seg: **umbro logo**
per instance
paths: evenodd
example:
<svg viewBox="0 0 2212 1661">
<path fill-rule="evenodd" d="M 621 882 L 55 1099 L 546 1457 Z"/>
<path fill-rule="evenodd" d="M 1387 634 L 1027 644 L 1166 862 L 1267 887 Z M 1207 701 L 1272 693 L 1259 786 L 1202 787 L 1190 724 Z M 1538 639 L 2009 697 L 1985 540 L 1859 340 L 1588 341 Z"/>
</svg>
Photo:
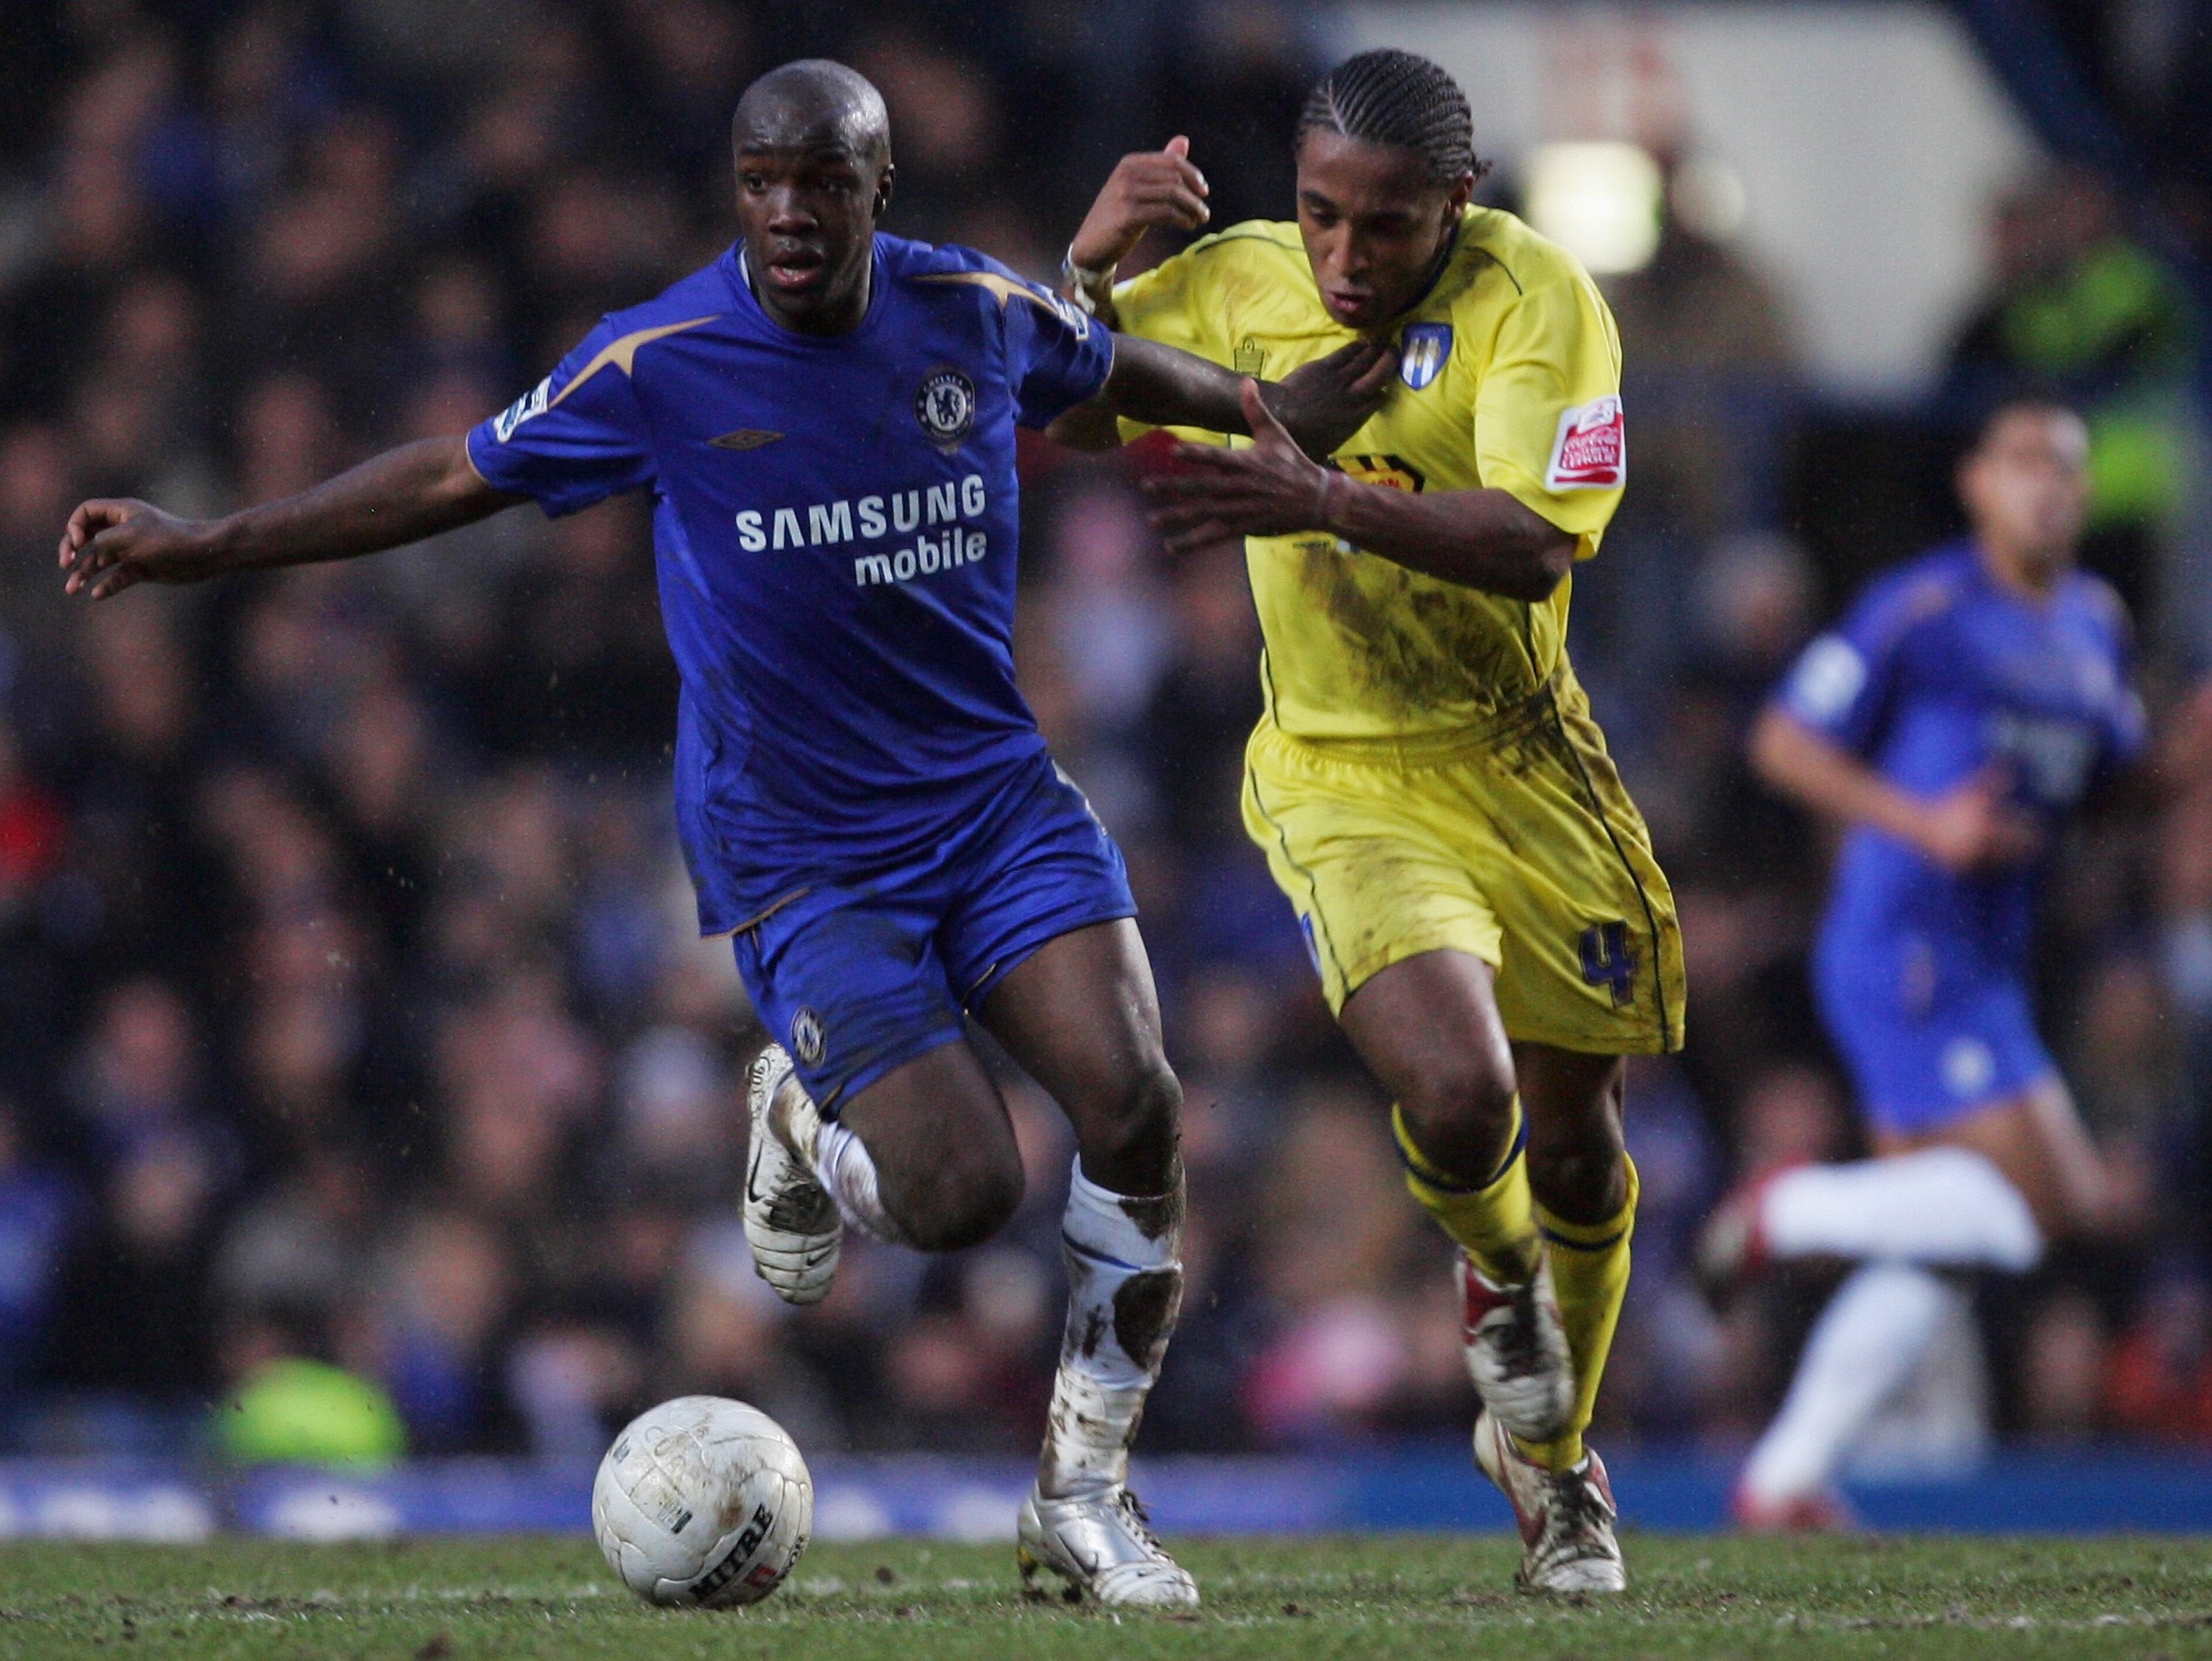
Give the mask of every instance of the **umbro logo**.
<svg viewBox="0 0 2212 1661">
<path fill-rule="evenodd" d="M 780 440 L 786 436 L 782 432 L 763 429 L 738 429 L 712 439 L 708 441 L 713 447 L 738 452 L 752 451 Z"/>
</svg>

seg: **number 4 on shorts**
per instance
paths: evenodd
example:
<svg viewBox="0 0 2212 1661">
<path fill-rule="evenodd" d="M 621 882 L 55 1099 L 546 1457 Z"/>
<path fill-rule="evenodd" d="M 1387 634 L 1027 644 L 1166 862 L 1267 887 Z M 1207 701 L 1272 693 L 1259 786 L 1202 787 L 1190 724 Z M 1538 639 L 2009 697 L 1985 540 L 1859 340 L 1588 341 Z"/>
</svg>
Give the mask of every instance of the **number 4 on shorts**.
<svg viewBox="0 0 2212 1661">
<path fill-rule="evenodd" d="M 1630 945 L 1626 923 L 1614 921 L 1589 927 L 1580 936 L 1579 950 L 1583 978 L 1591 986 L 1609 986 L 1613 1004 L 1620 1008 L 1632 1002 L 1638 963 Z"/>
</svg>

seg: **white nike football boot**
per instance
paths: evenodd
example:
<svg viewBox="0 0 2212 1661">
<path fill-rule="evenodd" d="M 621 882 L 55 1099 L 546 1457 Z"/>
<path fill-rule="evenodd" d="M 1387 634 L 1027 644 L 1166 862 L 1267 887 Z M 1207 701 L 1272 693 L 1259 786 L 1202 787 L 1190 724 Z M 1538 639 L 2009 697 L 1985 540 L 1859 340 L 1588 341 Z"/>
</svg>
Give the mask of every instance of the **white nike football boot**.
<svg viewBox="0 0 2212 1661">
<path fill-rule="evenodd" d="M 1463 1310 L 1462 1338 L 1467 1367 L 1483 1405 L 1509 1433 L 1531 1443 L 1551 1441 L 1565 1431 L 1576 1405 L 1576 1381 L 1547 1254 L 1540 1257 L 1535 1275 L 1519 1287 L 1498 1287 L 1483 1276 L 1463 1251 L 1458 1258 Z"/>
<path fill-rule="evenodd" d="M 811 1158 L 821 1123 L 817 1107 L 797 1082 L 793 1060 L 782 1046 L 771 1043 L 755 1061 L 748 1089 L 750 1129 L 744 1214 L 745 1233 L 759 1276 L 787 1302 L 802 1306 L 817 1303 L 828 1294 L 839 1261 L 843 1224 L 835 1202 L 814 1174 Z"/>
<path fill-rule="evenodd" d="M 1513 1507 L 1525 1552 L 1515 1580 L 1521 1589 L 1565 1595 L 1613 1594 L 1626 1591 L 1625 1567 L 1614 1531 L 1617 1512 L 1603 1464 L 1594 1452 L 1568 1472 L 1552 1473 L 1522 1456 L 1492 1413 L 1479 1415 L 1473 1436 L 1476 1462 L 1506 1495 Z"/>
<path fill-rule="evenodd" d="M 1152 1531 L 1142 1505 L 1124 1485 L 1093 1494 L 1062 1499 L 1048 1499 L 1035 1487 L 1021 1506 L 1018 1525 L 1018 1559 L 1027 1596 L 1044 1596 L 1036 1581 L 1041 1570 L 1049 1570 L 1067 1583 L 1066 1601 L 1079 1602 L 1086 1591 L 1103 1605 L 1120 1608 L 1190 1609 L 1199 1605 L 1200 1597 L 1194 1579 L 1168 1554 Z"/>
</svg>

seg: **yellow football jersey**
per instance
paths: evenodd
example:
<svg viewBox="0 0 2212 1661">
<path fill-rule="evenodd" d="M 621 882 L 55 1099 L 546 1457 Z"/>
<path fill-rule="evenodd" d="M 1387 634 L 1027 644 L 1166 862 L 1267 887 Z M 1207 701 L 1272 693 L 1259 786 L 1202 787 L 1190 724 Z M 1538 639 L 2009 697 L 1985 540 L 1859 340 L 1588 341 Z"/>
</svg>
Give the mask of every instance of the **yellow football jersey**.
<svg viewBox="0 0 2212 1661">
<path fill-rule="evenodd" d="M 1357 481 L 1411 490 L 1503 488 L 1579 541 L 1578 559 L 1593 555 L 1620 500 L 1626 469 L 1618 332 L 1596 287 L 1571 255 L 1503 210 L 1470 206 L 1445 266 L 1428 295 L 1393 328 L 1402 361 L 1384 408 L 1335 452 L 1334 464 Z M 1563 660 L 1571 581 L 1535 605 L 1432 579 L 1316 533 L 1249 541 L 1248 562 L 1264 637 L 1263 678 L 1272 719 L 1292 737 L 1386 738 L 1475 728 L 1541 688 Z M 1295 224 L 1250 221 L 1212 235 L 1115 290 L 1121 330 L 1188 350 L 1243 373 L 1277 379 L 1354 339 L 1324 308 Z"/>
</svg>

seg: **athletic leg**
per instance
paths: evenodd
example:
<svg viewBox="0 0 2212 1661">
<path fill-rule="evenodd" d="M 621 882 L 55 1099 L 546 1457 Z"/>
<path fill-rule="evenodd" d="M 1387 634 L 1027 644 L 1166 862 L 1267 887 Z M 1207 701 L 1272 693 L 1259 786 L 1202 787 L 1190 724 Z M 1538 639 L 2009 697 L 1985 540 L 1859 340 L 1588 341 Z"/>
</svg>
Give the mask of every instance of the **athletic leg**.
<svg viewBox="0 0 2212 1661">
<path fill-rule="evenodd" d="M 1181 1088 L 1164 1059 L 1156 992 L 1136 925 L 1127 918 L 1079 928 L 1047 941 L 1000 980 L 982 1002 L 978 1018 L 1070 1116 L 1079 1148 L 1062 1231 L 1070 1301 L 1036 1488 L 1018 1520 L 1024 1575 L 1048 1567 L 1108 1603 L 1182 1606 L 1197 1602 L 1195 1585 L 1153 1538 L 1127 1488 L 1127 1460 L 1179 1311 L 1183 1282 L 1179 1249 L 1184 1194 L 1178 1149 Z"/>
<path fill-rule="evenodd" d="M 1959 1318 L 1967 1294 L 1958 1278 L 1934 1272 L 1938 1267 L 2024 1273 L 2039 1260 L 2045 1236 L 2090 1222 L 2102 1197 L 2103 1169 L 2055 1075 L 2021 1094 L 1912 1136 L 1879 1135 L 1882 1155 L 1869 1161 L 1787 1172 L 1755 1191 L 1757 1248 L 1771 1257 L 1835 1256 L 1864 1260 L 1816 1323 L 1779 1415 L 1755 1447 L 1737 1493 L 1737 1513 L 1750 1526 L 1790 1526 L 1824 1516 L 1827 1490 L 1854 1437 L 1918 1364 L 1946 1321 Z"/>
<path fill-rule="evenodd" d="M 747 1234 L 760 1275 L 787 1301 L 807 1306 L 826 1295 L 835 1275 L 845 1223 L 882 1240 L 931 1252 L 960 1250 L 994 1235 L 1018 1209 L 1024 1185 L 1022 1164 L 1004 1104 L 972 1048 L 953 1040 L 897 1066 L 854 1094 L 836 1119 L 824 1120 L 781 1046 L 769 1045 L 753 1066 L 745 1215 Z"/>
<path fill-rule="evenodd" d="M 1830 1494 L 1834 1479 L 1853 1441 L 1889 1397 L 1910 1379 L 1948 1321 L 1963 1314 L 1967 1293 L 1953 1280 L 1913 1264 L 1882 1262 L 1862 1264 L 1832 1298 L 1812 1331 L 1781 1412 L 1758 1443 L 1745 1469 L 1735 1501 L 1739 1519 L 1752 1528 L 1788 1528 L 1823 1523 L 1836 1513 Z"/>
<path fill-rule="evenodd" d="M 2042 1233 L 2050 1239 L 2095 1229 L 2113 1207 L 2110 1174 L 2081 1121 L 2070 1093 L 2061 1077 L 2052 1072 L 2013 1099 L 1968 1115 L 1918 1137 L 1877 1136 L 1877 1147 L 1886 1154 L 1944 1145 L 1982 1156 L 1996 1169 L 2024 1200 Z"/>
<path fill-rule="evenodd" d="M 1408 957 L 1375 973 L 1345 1002 L 1339 1019 L 1355 1048 L 1395 1100 L 1394 1127 L 1410 1191 L 1462 1249 L 1468 1364 L 1486 1406 L 1511 1434 L 1530 1443 L 1547 1442 L 1565 1427 L 1575 1397 L 1565 1341 L 1532 1209 L 1527 1151 L 1536 1128 L 1523 1119 L 1512 1052 L 1497 1010 L 1492 967 L 1470 953 L 1437 949 Z"/>
<path fill-rule="evenodd" d="M 1537 1044 L 1519 1044 L 1513 1052 L 1529 1117 L 1528 1166 L 1537 1225 L 1546 1241 L 1574 1369 L 1576 1393 L 1572 1412 L 1561 1433 L 1550 1442 L 1527 1451 L 1553 1471 L 1571 1470 L 1583 1458 L 1582 1437 L 1590 1421 L 1626 1290 L 1638 1185 L 1624 1137 L 1626 1064 L 1620 1056 L 1587 1054 Z"/>
<path fill-rule="evenodd" d="M 2026 1272 L 2040 1258 L 2043 1239 L 2029 1205 L 1993 1160 L 1955 1143 L 1936 1143 L 1905 1152 L 1832 1166 L 1807 1166 L 1782 1173 L 1755 1190 L 1757 1246 L 1761 1255 L 1779 1259 L 1824 1257 Z"/>
<path fill-rule="evenodd" d="M 996 983 L 978 1012 L 982 1023 L 1065 1111 L 1074 1130 L 1083 1172 L 1090 1180 L 1120 1193 L 1164 1194 L 1178 1187 L 1181 1088 L 1164 1054 L 1157 992 L 1135 922 L 1126 918 L 1075 930 L 1048 941 Z"/>
<path fill-rule="evenodd" d="M 1020 1204 L 1024 1185 L 1022 1161 L 1005 1103 L 974 1050 L 964 1042 L 941 1046 L 886 1075 L 846 1105 L 817 1152 L 848 1221 L 888 1223 L 871 1230 L 927 1252 L 956 1252 L 987 1240 L 1006 1225 Z M 861 1210 L 871 1191 L 880 1202 L 873 1217 Z"/>
<path fill-rule="evenodd" d="M 933 940 L 939 901 L 882 884 L 870 888 L 804 888 L 734 941 L 738 965 L 762 1020 L 789 1042 L 769 1046 L 753 1067 L 744 1227 L 760 1273 L 786 1300 L 809 1305 L 827 1294 L 838 1258 L 844 1220 L 878 1237 L 928 1251 L 960 1249 L 996 1233 L 1020 1202 L 1023 1171 L 1003 1101 L 967 1040 L 959 1007 Z"/>
</svg>

